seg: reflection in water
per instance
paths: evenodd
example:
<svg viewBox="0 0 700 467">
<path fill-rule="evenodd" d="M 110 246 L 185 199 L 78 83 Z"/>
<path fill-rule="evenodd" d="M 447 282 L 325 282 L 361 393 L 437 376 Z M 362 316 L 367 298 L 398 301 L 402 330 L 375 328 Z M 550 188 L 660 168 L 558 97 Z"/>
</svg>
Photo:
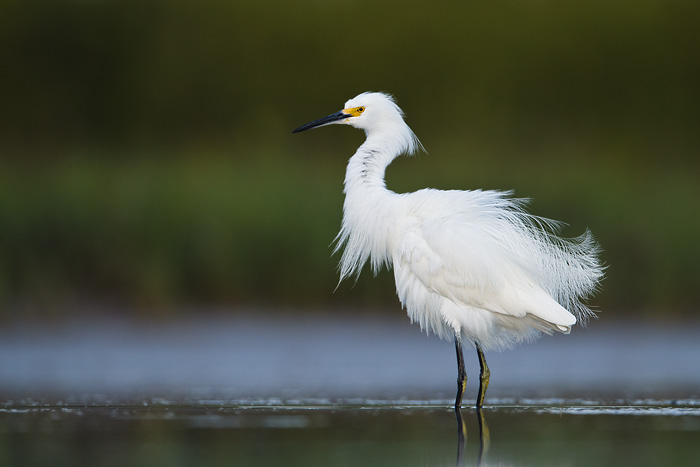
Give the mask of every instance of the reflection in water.
<svg viewBox="0 0 700 467">
<path fill-rule="evenodd" d="M 289 406 L 271 399 L 246 405 L 218 400 L 175 400 L 156 402 L 134 399 L 129 401 L 86 404 L 64 400 L 51 405 L 39 402 L 4 401 L 0 406 L 0 465 L 20 465 L 27 467 L 64 466 L 112 467 L 118 465 L 161 467 L 188 464 L 216 467 L 243 465 L 302 467 L 317 465 L 344 467 L 350 465 L 393 467 L 436 465 L 455 465 L 454 426 L 445 404 L 431 405 L 422 400 L 412 404 L 372 400 L 358 405 L 301 401 Z M 700 428 L 700 399 L 632 401 L 613 405 L 606 401 L 537 399 L 525 404 L 497 402 L 491 397 L 489 407 L 483 412 L 465 409 L 463 413 L 455 412 L 458 424 L 458 465 L 651 465 L 696 466 Z M 490 449 L 485 413 L 491 426 L 499 428 Z M 475 432 L 479 429 L 478 446 Z"/>
<path fill-rule="evenodd" d="M 478 409 L 477 411 L 479 426 L 480 443 L 479 460 L 479 465 L 480 465 L 487 452 L 489 448 L 490 442 L 490 434 L 488 426 L 484 415 L 482 409 Z"/>
<path fill-rule="evenodd" d="M 459 406 L 455 408 L 455 413 L 457 422 L 458 438 L 457 461 L 457 467 L 461 466 L 463 462 L 463 456 L 466 440 L 466 426 L 461 413 L 460 407 Z"/>
<path fill-rule="evenodd" d="M 476 412 L 478 421 L 479 431 L 479 452 L 477 465 L 482 465 L 489 447 L 490 441 L 490 432 L 482 409 L 477 407 Z M 457 465 L 459 467 L 463 465 L 463 459 L 467 438 L 467 429 L 460 408 L 455 408 L 455 413 L 457 422 L 458 432 Z"/>
</svg>

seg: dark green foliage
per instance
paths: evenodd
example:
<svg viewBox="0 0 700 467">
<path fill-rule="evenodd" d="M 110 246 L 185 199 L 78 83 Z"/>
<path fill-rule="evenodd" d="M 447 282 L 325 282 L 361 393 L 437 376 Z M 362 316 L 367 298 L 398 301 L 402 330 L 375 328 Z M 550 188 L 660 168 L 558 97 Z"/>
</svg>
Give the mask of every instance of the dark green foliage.
<svg viewBox="0 0 700 467">
<path fill-rule="evenodd" d="M 364 90 L 393 92 L 430 154 L 396 162 L 387 172 L 389 186 L 398 191 L 422 188 L 516 188 L 516 195 L 534 198 L 533 212 L 572 224 L 564 233 L 573 237 L 589 226 L 602 244 L 609 268 L 603 294 L 593 302 L 606 310 L 642 309 L 680 312 L 697 309 L 700 276 L 698 158 L 700 151 L 700 33 L 696 25 L 700 6 L 691 2 L 646 1 L 506 2 L 498 3 L 341 2 L 165 1 L 8 1 L 0 5 L 0 87 L 3 97 L 0 119 L 0 307 L 4 313 L 71 306 L 95 300 L 148 309 L 195 303 L 215 304 L 337 305 L 347 300 L 393 304 L 389 275 L 374 283 L 363 277 L 351 294 L 345 285 L 333 296 L 336 279 L 329 246 L 340 223 L 344 164 L 362 138 L 360 133 L 342 127 L 302 135 L 288 134 L 296 126 L 339 109 L 344 101 Z"/>
</svg>

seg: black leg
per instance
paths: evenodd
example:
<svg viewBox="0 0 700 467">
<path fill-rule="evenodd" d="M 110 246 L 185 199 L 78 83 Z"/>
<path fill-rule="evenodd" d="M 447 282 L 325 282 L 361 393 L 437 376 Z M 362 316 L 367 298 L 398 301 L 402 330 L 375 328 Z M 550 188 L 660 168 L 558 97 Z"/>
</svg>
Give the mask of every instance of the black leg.
<svg viewBox="0 0 700 467">
<path fill-rule="evenodd" d="M 484 354 L 481 348 L 477 342 L 476 347 L 477 351 L 481 369 L 480 374 L 480 385 L 478 393 L 476 406 L 479 410 L 483 405 L 484 397 L 489 384 L 490 375 L 490 371 L 486 362 Z"/>
<path fill-rule="evenodd" d="M 461 345 L 460 337 L 456 335 L 455 339 L 455 343 L 457 359 L 458 369 L 458 390 L 455 402 L 455 409 L 459 409 L 461 406 L 463 395 L 466 387 L 467 377 L 465 368 L 464 361 L 463 353 Z"/>
</svg>

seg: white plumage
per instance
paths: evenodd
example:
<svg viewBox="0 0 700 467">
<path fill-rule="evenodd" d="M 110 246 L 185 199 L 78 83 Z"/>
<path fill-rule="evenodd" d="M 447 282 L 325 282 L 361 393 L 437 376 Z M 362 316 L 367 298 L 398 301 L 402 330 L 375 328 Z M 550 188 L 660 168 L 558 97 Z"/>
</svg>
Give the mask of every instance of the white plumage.
<svg viewBox="0 0 700 467">
<path fill-rule="evenodd" d="M 339 267 L 341 280 L 359 273 L 368 259 L 376 272 L 383 266 L 393 267 L 398 297 L 413 322 L 445 339 L 455 339 L 460 364 L 462 341 L 476 346 L 482 363 L 482 385 L 477 406 L 481 403 L 489 378 L 481 350 L 502 349 L 553 331 L 568 333 L 577 320 L 584 321 L 592 313 L 582 302 L 595 291 L 603 275 L 598 256 L 598 248 L 589 230 L 576 239 L 562 239 L 555 235 L 559 223 L 530 215 L 523 210 L 524 200 L 511 198 L 509 192 L 473 190 L 469 191 L 424 189 L 412 193 L 398 194 L 387 189 L 384 180 L 385 168 L 399 155 L 413 153 L 422 146 L 404 120 L 402 112 L 390 96 L 382 93 L 364 93 L 346 102 L 344 110 L 298 128 L 295 132 L 333 123 L 344 123 L 366 131 L 366 140 L 349 160 L 345 180 L 344 215 L 336 249 L 344 248 Z M 465 374 L 456 403 L 458 408 L 466 378 Z"/>
</svg>

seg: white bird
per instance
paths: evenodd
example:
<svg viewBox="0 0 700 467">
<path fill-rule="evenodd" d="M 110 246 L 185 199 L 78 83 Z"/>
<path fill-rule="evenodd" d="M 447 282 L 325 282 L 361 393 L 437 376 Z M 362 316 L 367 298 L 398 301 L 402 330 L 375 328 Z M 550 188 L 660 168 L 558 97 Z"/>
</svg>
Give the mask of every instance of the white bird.
<svg viewBox="0 0 700 467">
<path fill-rule="evenodd" d="M 385 188 L 385 168 L 400 154 L 413 154 L 422 146 L 403 118 L 403 113 L 390 95 L 368 91 L 347 101 L 343 110 L 297 128 L 294 133 L 329 124 L 346 124 L 366 131 L 366 140 L 349 160 L 344 183 L 345 196 L 342 226 L 337 238 L 336 251 L 345 246 L 339 265 L 340 280 L 359 274 L 368 259 L 375 273 L 383 266 L 393 267 L 398 297 L 412 322 L 418 322 L 421 329 L 445 339 L 454 339 L 458 364 L 458 390 L 454 408 L 461 407 L 466 381 L 462 349 L 462 342 L 476 347 L 481 369 L 476 408 L 482 407 L 490 375 L 483 351 L 504 349 L 555 331 L 568 333 L 577 321 L 585 321 L 593 312 L 582 302 L 595 292 L 604 272 L 598 257 L 599 249 L 589 230 L 576 239 L 559 238 L 555 233 L 560 223 L 528 214 L 524 209 L 525 200 L 510 198 L 511 192 L 473 190 L 469 191 L 425 189 L 410 193 L 396 193 Z"/>
</svg>

